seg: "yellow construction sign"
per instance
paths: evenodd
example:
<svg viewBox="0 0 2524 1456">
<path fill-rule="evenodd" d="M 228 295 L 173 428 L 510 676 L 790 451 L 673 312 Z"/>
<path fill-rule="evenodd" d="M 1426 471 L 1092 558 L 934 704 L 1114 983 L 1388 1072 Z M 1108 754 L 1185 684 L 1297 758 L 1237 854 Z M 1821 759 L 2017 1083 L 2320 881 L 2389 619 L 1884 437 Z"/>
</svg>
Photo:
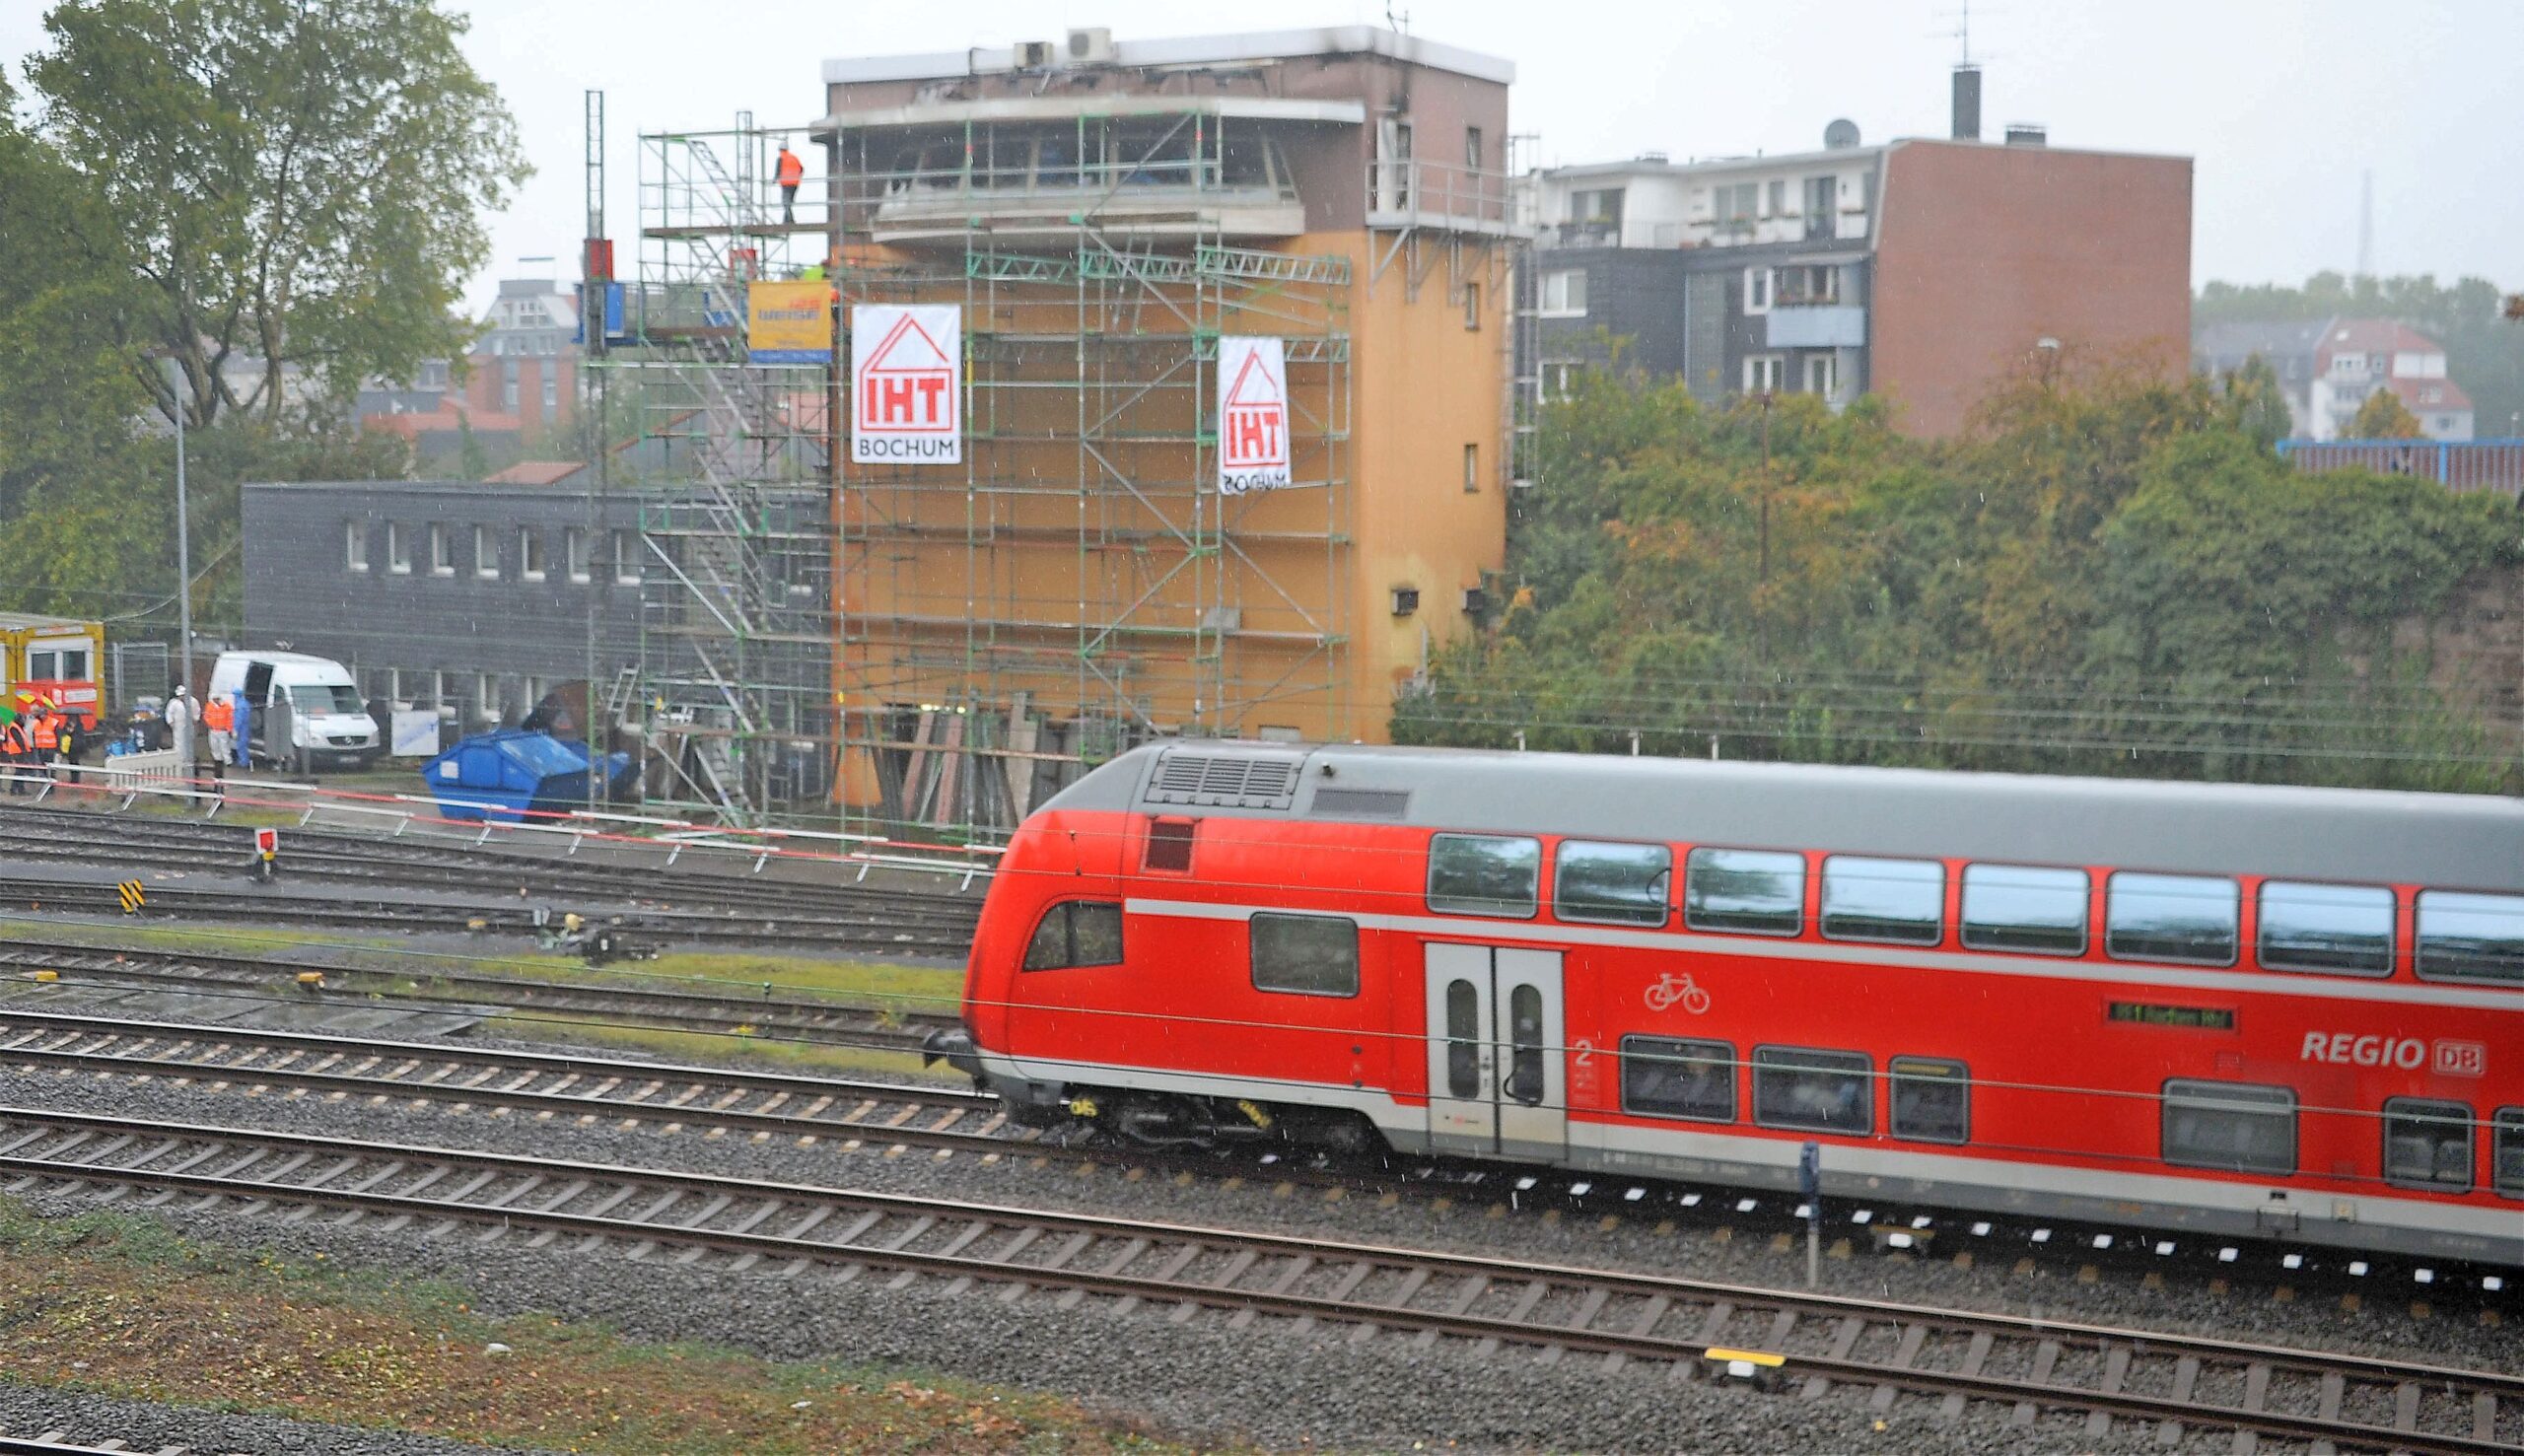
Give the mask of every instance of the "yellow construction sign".
<svg viewBox="0 0 2524 1456">
<path fill-rule="evenodd" d="M 755 282 L 748 285 L 747 352 L 749 362 L 757 364 L 788 363 L 817 364 L 829 362 L 833 356 L 831 284 L 819 281 Z"/>
</svg>

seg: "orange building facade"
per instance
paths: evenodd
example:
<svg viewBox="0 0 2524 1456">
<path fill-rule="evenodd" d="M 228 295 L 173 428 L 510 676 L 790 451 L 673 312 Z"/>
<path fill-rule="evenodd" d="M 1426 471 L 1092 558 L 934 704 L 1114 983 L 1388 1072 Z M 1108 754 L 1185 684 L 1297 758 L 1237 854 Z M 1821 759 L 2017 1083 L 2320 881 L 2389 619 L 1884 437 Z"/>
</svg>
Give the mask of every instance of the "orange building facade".
<svg viewBox="0 0 2524 1456">
<path fill-rule="evenodd" d="M 988 823 L 1019 816 L 1073 765 L 1170 732 L 1380 741 L 1394 697 L 1437 648 L 1478 624 L 1484 576 L 1502 566 L 1507 490 L 1510 276 L 1518 243 L 1506 165 L 1509 64 L 1368 27 L 1118 43 L 1096 30 L 1002 50 L 828 62 L 819 144 L 844 363 L 868 309 L 951 306 L 959 335 L 955 459 L 898 463 L 836 451 L 835 686 L 846 743 L 842 797 L 896 819 Z M 1223 481 L 1220 396 L 1243 386 L 1220 368 L 1244 340 L 1276 340 L 1285 363 L 1286 486 L 1246 490 Z M 856 419 L 853 370 L 839 370 L 840 420 Z"/>
</svg>

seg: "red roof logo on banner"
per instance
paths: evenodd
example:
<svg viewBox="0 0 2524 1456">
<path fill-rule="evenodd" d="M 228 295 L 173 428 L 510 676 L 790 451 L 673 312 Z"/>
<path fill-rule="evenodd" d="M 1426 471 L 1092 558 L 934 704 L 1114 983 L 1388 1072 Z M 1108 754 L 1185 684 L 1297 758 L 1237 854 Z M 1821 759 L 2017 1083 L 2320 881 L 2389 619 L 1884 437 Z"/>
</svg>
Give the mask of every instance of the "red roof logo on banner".
<svg viewBox="0 0 2524 1456">
<path fill-rule="evenodd" d="M 900 317 L 872 351 L 859 372 L 855 386 L 856 428 L 863 433 L 952 435 L 956 431 L 954 362 L 909 312 Z"/>
<path fill-rule="evenodd" d="M 1222 441 L 1223 466 L 1228 471 L 1257 469 L 1285 465 L 1290 461 L 1286 404 L 1282 382 L 1272 376 L 1259 351 L 1245 353 L 1243 364 L 1224 398 L 1226 423 Z"/>
</svg>

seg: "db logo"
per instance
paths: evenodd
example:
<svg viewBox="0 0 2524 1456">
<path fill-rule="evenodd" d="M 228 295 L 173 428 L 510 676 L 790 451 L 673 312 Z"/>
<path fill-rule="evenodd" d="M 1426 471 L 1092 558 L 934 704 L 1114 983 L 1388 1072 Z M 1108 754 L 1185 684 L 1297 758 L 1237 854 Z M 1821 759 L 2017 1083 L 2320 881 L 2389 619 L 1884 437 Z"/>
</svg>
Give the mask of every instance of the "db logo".
<svg viewBox="0 0 2524 1456">
<path fill-rule="evenodd" d="M 2482 1043 L 2443 1040 L 2433 1043 L 2433 1070 L 2437 1075 L 2471 1077 L 2483 1076 L 2486 1072 L 2486 1047 Z"/>
</svg>

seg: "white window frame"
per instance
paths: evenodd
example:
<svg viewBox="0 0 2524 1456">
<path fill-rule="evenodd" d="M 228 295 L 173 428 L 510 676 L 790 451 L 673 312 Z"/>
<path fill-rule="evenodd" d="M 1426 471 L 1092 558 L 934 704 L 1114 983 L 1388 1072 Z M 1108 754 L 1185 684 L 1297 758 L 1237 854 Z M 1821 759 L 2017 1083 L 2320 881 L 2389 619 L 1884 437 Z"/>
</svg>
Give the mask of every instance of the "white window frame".
<svg viewBox="0 0 2524 1456">
<path fill-rule="evenodd" d="M 360 520 L 351 520 L 344 522 L 345 570 L 364 574 L 370 570 L 368 544 L 367 521 Z"/>
<path fill-rule="evenodd" d="M 644 564 L 637 532 L 627 528 L 617 528 L 612 533 L 614 578 L 617 585 L 638 586 L 644 582 Z"/>
<path fill-rule="evenodd" d="M 1742 367 L 1742 392 L 1748 395 L 1782 392 L 1786 374 L 1786 356 L 1777 352 L 1745 355 Z"/>
<path fill-rule="evenodd" d="M 573 526 L 564 529 L 565 567 L 569 580 L 575 584 L 587 585 L 592 580 L 592 563 L 589 538 L 585 528 Z"/>
<path fill-rule="evenodd" d="M 1463 445 L 1463 491 L 1467 494 L 1476 494 L 1481 490 L 1480 457 L 1480 449 L 1477 442 Z"/>
<path fill-rule="evenodd" d="M 520 558 L 520 579 L 528 582 L 544 582 L 547 578 L 544 545 L 541 529 L 531 526 L 520 526 L 518 534 L 521 549 Z"/>
<path fill-rule="evenodd" d="M 386 554 L 389 573 L 410 576 L 412 569 L 409 543 L 399 522 L 387 521 L 386 526 Z"/>
<path fill-rule="evenodd" d="M 1578 267 L 1546 272 L 1541 277 L 1538 294 L 1538 315 L 1545 317 L 1584 317 L 1588 312 L 1586 270 Z M 1575 303 L 1570 302 L 1574 286 Z"/>
<path fill-rule="evenodd" d="M 1743 282 L 1743 312 L 1748 315 L 1765 315 L 1772 308 L 1776 293 L 1775 270 L 1766 264 L 1746 267 Z"/>
<path fill-rule="evenodd" d="M 1838 391 L 1838 355 L 1825 352 L 1806 355 L 1802 363 L 1801 374 L 1802 391 L 1819 395 L 1828 399 L 1836 396 Z"/>
<path fill-rule="evenodd" d="M 497 537 L 491 526 L 478 524 L 473 527 L 475 574 L 478 580 L 499 580 L 501 573 Z"/>
</svg>

